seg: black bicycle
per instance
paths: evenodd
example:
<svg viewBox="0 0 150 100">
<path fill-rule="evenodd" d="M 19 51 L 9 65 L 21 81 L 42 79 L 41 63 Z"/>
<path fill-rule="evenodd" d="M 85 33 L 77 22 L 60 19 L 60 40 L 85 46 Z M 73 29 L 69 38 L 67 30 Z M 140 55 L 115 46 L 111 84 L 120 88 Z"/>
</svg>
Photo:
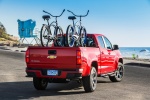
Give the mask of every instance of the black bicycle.
<svg viewBox="0 0 150 100">
<path fill-rule="evenodd" d="M 67 28 L 66 35 L 66 42 L 67 46 L 71 47 L 78 46 L 86 46 L 86 40 L 87 36 L 86 29 L 85 29 L 83 25 L 82 27 L 81 19 L 82 17 L 86 17 L 88 15 L 89 11 L 90 10 L 88 10 L 86 15 L 77 15 L 72 12 L 73 11 L 67 10 L 69 12 L 73 14 L 75 16 L 70 16 L 67 18 L 73 21 L 73 25 L 69 25 Z M 75 23 L 74 24 L 74 20 L 77 18 L 75 17 L 80 17 L 80 21 L 78 21 Z M 79 25 L 76 24 L 79 22 Z M 78 28 L 78 33 L 77 31 Z"/>
<path fill-rule="evenodd" d="M 42 18 L 47 21 L 47 24 L 43 24 L 42 28 L 41 29 L 40 40 L 41 38 L 41 45 L 45 47 L 50 47 L 54 44 L 56 46 L 64 46 L 64 45 L 63 41 L 64 43 L 63 31 L 61 27 L 59 26 L 58 25 L 57 18 L 60 17 L 64 12 L 65 10 L 65 8 L 59 16 L 54 16 L 48 12 L 47 12 L 43 10 L 43 12 L 48 14 L 50 15 L 43 15 Z M 51 22 L 49 25 L 49 22 L 50 16 L 55 17 L 55 21 Z"/>
</svg>

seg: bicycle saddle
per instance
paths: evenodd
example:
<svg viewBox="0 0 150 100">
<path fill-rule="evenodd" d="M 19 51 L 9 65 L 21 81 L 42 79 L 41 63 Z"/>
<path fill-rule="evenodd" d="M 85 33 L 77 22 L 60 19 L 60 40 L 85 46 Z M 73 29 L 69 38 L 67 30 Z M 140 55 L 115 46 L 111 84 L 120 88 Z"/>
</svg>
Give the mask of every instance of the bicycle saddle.
<svg viewBox="0 0 150 100">
<path fill-rule="evenodd" d="M 73 20 L 77 18 L 74 16 L 69 16 L 68 19 Z"/>
<path fill-rule="evenodd" d="M 50 16 L 48 15 L 43 15 L 42 17 L 45 21 L 45 19 L 48 20 L 50 19 Z"/>
</svg>

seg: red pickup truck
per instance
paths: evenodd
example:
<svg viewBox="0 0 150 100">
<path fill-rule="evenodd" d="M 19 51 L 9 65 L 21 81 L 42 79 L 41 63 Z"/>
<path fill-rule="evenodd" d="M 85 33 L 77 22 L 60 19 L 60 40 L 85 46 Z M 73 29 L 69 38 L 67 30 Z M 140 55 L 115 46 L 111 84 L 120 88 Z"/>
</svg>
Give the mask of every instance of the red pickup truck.
<svg viewBox="0 0 150 100">
<path fill-rule="evenodd" d="M 84 90 L 87 92 L 91 92 L 95 90 L 96 89 L 97 81 L 97 77 L 109 77 L 109 79 L 113 82 L 117 82 L 121 81 L 124 75 L 124 72 L 123 59 L 119 50 L 118 45 L 114 45 L 112 46 L 111 42 L 105 36 L 101 34 L 88 34 L 87 37 L 87 42 L 86 47 L 32 47 L 28 47 L 25 57 L 27 66 L 26 69 L 27 77 L 33 77 L 33 81 L 34 87 L 38 90 L 42 90 L 46 89 L 48 83 L 52 83 L 50 82 L 56 83 L 69 82 L 67 81 L 74 80 L 81 81 L 83 84 Z"/>
</svg>

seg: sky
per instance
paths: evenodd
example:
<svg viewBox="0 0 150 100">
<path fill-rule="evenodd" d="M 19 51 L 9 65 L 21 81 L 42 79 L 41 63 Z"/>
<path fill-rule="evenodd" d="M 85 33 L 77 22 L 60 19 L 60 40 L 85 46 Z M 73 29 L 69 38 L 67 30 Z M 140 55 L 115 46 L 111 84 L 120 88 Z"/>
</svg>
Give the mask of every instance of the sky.
<svg viewBox="0 0 150 100">
<path fill-rule="evenodd" d="M 23 21 L 30 19 L 35 20 L 36 22 L 36 26 L 35 28 L 41 29 L 42 25 L 42 24 L 46 23 L 42 18 L 42 16 L 46 14 L 44 14 L 43 10 L 47 11 L 54 15 L 59 15 L 62 11 L 64 9 L 73 11 L 74 13 L 79 15 L 82 14 L 82 15 L 86 14 L 87 10 L 89 10 L 89 15 L 86 17 L 82 19 L 82 24 L 86 29 L 88 34 L 89 33 L 93 33 L 102 34 L 106 36 L 112 43 L 113 44 L 117 44 L 121 47 L 150 47 L 150 0 L 0 0 L 0 22 L 2 22 L 6 29 L 8 34 L 15 35 L 13 36 L 18 36 L 18 25 L 17 20 L 19 19 Z M 72 14 L 66 11 L 65 12 L 59 19 L 58 17 L 58 23 L 62 28 L 64 32 L 65 34 L 66 32 L 67 26 L 73 22 L 69 20 L 68 21 L 68 16 L 71 16 Z M 55 19 L 51 17 L 50 22 L 54 20 Z"/>
</svg>

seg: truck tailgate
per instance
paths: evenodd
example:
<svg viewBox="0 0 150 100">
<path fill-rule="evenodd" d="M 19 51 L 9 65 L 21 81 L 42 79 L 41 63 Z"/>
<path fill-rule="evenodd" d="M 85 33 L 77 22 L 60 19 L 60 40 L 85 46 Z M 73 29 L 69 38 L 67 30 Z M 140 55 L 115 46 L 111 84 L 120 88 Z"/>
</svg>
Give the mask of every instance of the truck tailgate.
<svg viewBox="0 0 150 100">
<path fill-rule="evenodd" d="M 64 68 L 68 69 L 72 69 L 76 68 L 76 52 L 77 48 L 72 48 L 64 47 L 58 48 L 60 47 L 32 47 L 34 48 L 29 48 L 30 56 L 30 62 L 28 63 L 33 64 L 34 64 L 42 66 L 43 64 L 43 68 L 46 64 L 47 66 L 48 67 L 53 68 L 57 68 L 61 69 L 61 67 Z"/>
</svg>

